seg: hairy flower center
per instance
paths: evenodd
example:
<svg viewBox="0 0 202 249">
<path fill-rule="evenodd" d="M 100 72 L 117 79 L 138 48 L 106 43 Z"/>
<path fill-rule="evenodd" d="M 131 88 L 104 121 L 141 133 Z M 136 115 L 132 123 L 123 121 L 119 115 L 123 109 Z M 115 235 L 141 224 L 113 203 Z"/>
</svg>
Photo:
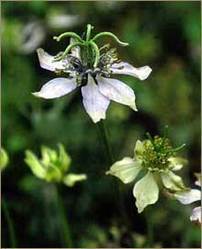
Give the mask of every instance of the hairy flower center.
<svg viewBox="0 0 202 249">
<path fill-rule="evenodd" d="M 173 156 L 174 154 L 173 149 L 168 139 L 155 136 L 153 140 L 152 141 L 148 140 L 144 141 L 143 143 L 144 149 L 141 155 L 141 158 L 143 167 L 144 167 L 150 171 L 165 171 L 169 166 L 169 157 Z"/>
</svg>

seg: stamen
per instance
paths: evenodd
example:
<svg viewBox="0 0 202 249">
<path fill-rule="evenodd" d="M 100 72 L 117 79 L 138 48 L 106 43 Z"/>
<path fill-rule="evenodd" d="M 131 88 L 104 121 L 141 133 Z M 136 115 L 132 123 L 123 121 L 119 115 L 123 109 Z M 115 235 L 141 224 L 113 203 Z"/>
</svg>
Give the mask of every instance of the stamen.
<svg viewBox="0 0 202 249">
<path fill-rule="evenodd" d="M 150 133 L 148 132 L 147 131 L 146 135 L 148 138 L 152 143 L 153 145 L 153 139 Z"/>
<path fill-rule="evenodd" d="M 99 49 L 101 51 L 105 49 L 109 49 L 110 48 L 110 44 L 108 44 L 110 43 L 106 44 Z"/>
</svg>

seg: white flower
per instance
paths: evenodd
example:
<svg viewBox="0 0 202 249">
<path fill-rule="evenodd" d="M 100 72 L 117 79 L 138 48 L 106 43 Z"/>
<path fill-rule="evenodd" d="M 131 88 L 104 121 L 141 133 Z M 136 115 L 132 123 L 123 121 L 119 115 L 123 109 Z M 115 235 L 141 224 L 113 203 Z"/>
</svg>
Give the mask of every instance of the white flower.
<svg viewBox="0 0 202 249">
<path fill-rule="evenodd" d="M 162 138 L 155 136 L 152 142 L 149 140 L 145 140 L 142 142 L 139 140 L 137 140 L 134 150 L 134 158 L 125 157 L 121 160 L 114 163 L 106 173 L 114 176 L 120 179 L 123 183 L 127 184 L 135 181 L 135 184 L 133 188 L 133 195 L 136 199 L 136 204 L 139 214 L 149 205 L 153 204 L 157 202 L 159 197 L 159 185 L 158 187 L 159 179 L 163 186 L 168 192 L 174 192 L 186 189 L 181 178 L 172 172 L 182 168 L 185 161 L 181 158 L 173 156 L 172 150 L 176 150 L 170 146 L 168 139 Z"/>
<path fill-rule="evenodd" d="M 197 201 L 200 201 L 201 199 L 201 191 L 198 189 L 191 189 L 191 190 L 184 192 L 180 192 L 175 194 L 176 199 L 180 201 L 182 204 L 187 205 Z M 189 220 L 201 223 L 201 217 L 202 213 L 201 206 L 197 207 L 195 207 L 192 211 L 192 213 Z M 198 174 L 196 174 L 196 175 L 198 179 L 195 183 L 196 185 L 201 187 L 201 176 Z"/>
<path fill-rule="evenodd" d="M 39 92 L 34 93 L 35 96 L 47 99 L 51 99 L 61 97 L 71 92 L 78 87 L 81 86 L 81 91 L 83 99 L 83 104 L 86 111 L 93 121 L 95 123 L 106 117 L 106 112 L 111 100 L 112 100 L 130 107 L 135 111 L 137 111 L 135 100 L 135 95 L 132 89 L 121 81 L 116 79 L 110 78 L 111 74 L 121 74 L 130 75 L 144 81 L 148 77 L 152 70 L 149 66 L 137 68 L 134 67 L 128 63 L 124 62 L 116 63 L 109 53 L 107 55 L 109 60 L 110 57 L 110 62 L 104 62 L 105 54 L 100 55 L 100 61 L 97 67 L 93 69 L 89 68 L 82 64 L 79 47 L 75 47 L 71 50 L 71 54 L 66 56 L 65 59 L 58 61 L 54 61 L 55 57 L 48 54 L 42 49 L 37 50 L 40 66 L 45 69 L 55 72 L 60 72 L 65 73 L 68 77 L 61 77 L 52 79 L 43 86 Z M 83 84 L 83 79 L 85 78 L 86 82 L 87 83 Z"/>
</svg>

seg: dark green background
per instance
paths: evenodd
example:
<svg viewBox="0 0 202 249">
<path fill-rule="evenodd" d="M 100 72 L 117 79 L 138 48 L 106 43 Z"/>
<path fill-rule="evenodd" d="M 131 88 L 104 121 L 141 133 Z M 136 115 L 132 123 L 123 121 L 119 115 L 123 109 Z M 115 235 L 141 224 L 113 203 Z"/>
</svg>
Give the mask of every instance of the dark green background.
<svg viewBox="0 0 202 249">
<path fill-rule="evenodd" d="M 14 222 L 18 240 L 18 247 L 61 247 L 59 233 L 61 228 L 57 218 L 58 212 L 55 207 L 54 193 L 51 185 L 36 179 L 24 162 L 24 149 L 30 149 L 38 153 L 42 144 L 55 148 L 58 142 L 63 142 L 72 159 L 72 172 L 88 173 L 88 181 L 77 184 L 74 188 L 63 187 L 63 198 L 73 237 L 74 247 L 148 247 L 148 224 L 152 230 L 150 247 L 200 247 L 200 228 L 189 221 L 189 216 L 194 205 L 184 206 L 174 200 L 168 199 L 161 195 L 158 203 L 147 208 L 142 214 L 138 215 L 132 192 L 133 185 L 122 185 L 122 189 L 125 206 L 121 213 L 125 213 L 129 222 L 124 222 L 119 212 L 115 184 L 118 180 L 103 173 L 110 167 L 107 162 L 103 145 L 97 132 L 98 128 L 89 118 L 82 105 L 79 90 L 60 99 L 47 101 L 35 98 L 31 93 L 39 90 L 45 82 L 55 77 L 53 73 L 40 68 L 35 50 L 27 54 L 22 53 L 23 42 L 22 31 L 25 25 L 32 21 L 39 21 L 46 32 L 45 40 L 38 46 L 53 54 L 65 48 L 68 39 L 60 44 L 52 40 L 53 35 L 57 35 L 65 31 L 72 31 L 82 34 L 88 22 L 95 26 L 94 32 L 107 31 L 114 32 L 122 40 L 130 43 L 129 47 L 117 47 L 120 58 L 136 66 L 150 65 L 153 70 L 149 78 L 142 82 L 129 76 L 119 77 L 135 90 L 139 112 L 134 112 L 125 106 L 112 102 L 107 113 L 106 123 L 115 159 L 119 160 L 124 156 L 132 156 L 136 139 L 144 139 L 147 130 L 153 135 L 162 133 L 166 124 L 169 126 L 169 136 L 175 146 L 186 143 L 186 149 L 180 154 L 188 159 L 189 163 L 180 173 L 187 185 L 194 186 L 194 173 L 200 171 L 200 34 L 200 2 L 57 2 L 32 1 L 28 2 L 2 2 L 2 145 L 8 151 L 10 158 L 9 167 L 2 173 L 2 198 L 6 200 Z M 48 20 L 56 13 L 77 14 L 81 23 L 66 29 L 51 27 Z M 2 214 L 2 247 L 9 247 L 10 243 L 6 223 Z"/>
</svg>

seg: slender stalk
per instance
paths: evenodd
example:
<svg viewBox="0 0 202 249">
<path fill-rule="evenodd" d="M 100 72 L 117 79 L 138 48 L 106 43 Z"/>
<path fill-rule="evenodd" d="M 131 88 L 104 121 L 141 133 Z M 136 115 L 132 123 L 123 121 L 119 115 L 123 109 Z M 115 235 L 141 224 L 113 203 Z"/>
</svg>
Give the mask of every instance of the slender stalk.
<svg viewBox="0 0 202 249">
<path fill-rule="evenodd" d="M 108 161 L 108 162 L 111 166 L 113 162 L 114 161 L 111 147 L 109 143 L 108 134 L 103 120 L 102 120 L 98 123 L 98 127 L 100 132 L 101 138 L 102 138 L 106 153 L 106 154 Z"/>
<path fill-rule="evenodd" d="M 72 238 L 70 229 L 67 217 L 64 206 L 62 198 L 61 198 L 59 186 L 55 185 L 56 194 L 56 198 L 58 211 L 59 218 L 61 227 L 59 227 L 59 230 L 63 247 L 72 248 Z"/>
<path fill-rule="evenodd" d="M 113 189 L 115 189 L 115 194 L 117 198 L 118 202 L 118 206 L 119 212 L 123 220 L 128 227 L 130 232 L 131 224 L 130 220 L 127 214 L 125 205 L 124 198 L 122 191 L 122 187 L 118 181 L 113 181 Z M 98 123 L 98 127 L 100 132 L 101 138 L 102 138 L 106 153 L 109 165 L 112 165 L 114 161 L 114 159 L 111 147 L 109 141 L 108 135 L 106 127 L 103 120 Z"/>
<path fill-rule="evenodd" d="M 6 201 L 2 199 L 2 207 L 4 214 L 7 224 L 9 233 L 11 248 L 16 248 L 17 246 L 16 237 L 14 227 L 13 221 L 12 220 L 7 206 Z"/>
<path fill-rule="evenodd" d="M 145 216 L 147 227 L 147 245 L 145 246 L 149 247 L 152 247 L 153 245 L 153 227 L 150 216 L 148 210 L 145 210 Z"/>
</svg>

